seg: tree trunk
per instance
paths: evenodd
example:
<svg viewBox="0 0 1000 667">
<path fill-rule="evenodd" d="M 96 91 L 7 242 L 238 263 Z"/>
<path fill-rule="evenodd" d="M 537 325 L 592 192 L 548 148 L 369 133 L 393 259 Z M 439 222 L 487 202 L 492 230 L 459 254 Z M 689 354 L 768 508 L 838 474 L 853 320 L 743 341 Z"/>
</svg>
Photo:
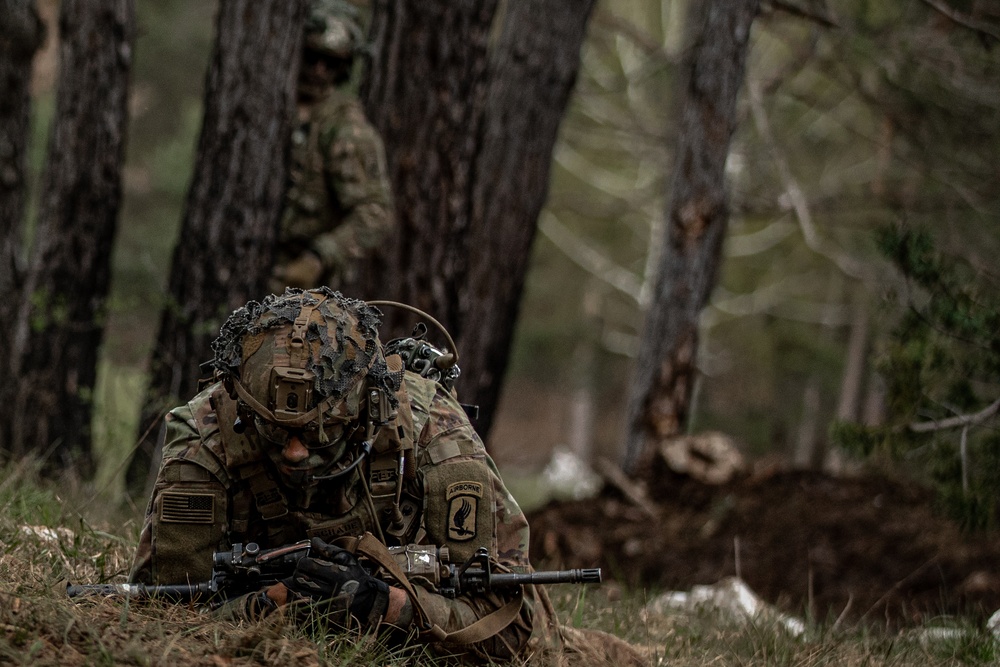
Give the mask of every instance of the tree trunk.
<svg viewBox="0 0 1000 667">
<path fill-rule="evenodd" d="M 692 5 L 689 32 L 695 38 L 688 60 L 676 162 L 667 211 L 666 238 L 660 260 L 651 306 L 647 316 L 629 400 L 625 442 L 624 469 L 634 475 L 650 458 L 657 442 L 684 431 L 694 379 L 699 315 L 714 288 L 728 216 L 724 169 L 736 120 L 736 97 L 743 80 L 751 26 L 760 0 L 707 0 Z"/>
<path fill-rule="evenodd" d="M 868 304 L 859 299 L 854 304 L 847 354 L 838 402 L 836 417 L 839 421 L 858 422 L 862 390 L 867 362 L 869 327 L 869 319 Z"/>
<path fill-rule="evenodd" d="M 39 18 L 33 2 L 22 0 L 0 0 L 0 293 L 5 296 L 0 302 L 0 349 L 9 351 L 9 326 L 14 320 L 17 298 L 16 294 L 21 278 L 18 266 L 26 189 L 26 161 L 27 139 L 29 135 L 30 85 L 33 56 L 43 41 L 44 27 Z"/>
<path fill-rule="evenodd" d="M 472 170 L 483 119 L 487 93 L 487 45 L 497 0 L 378 0 L 374 3 L 371 33 L 374 43 L 373 59 L 361 93 L 367 114 L 383 137 L 397 211 L 397 231 L 384 249 L 359 272 L 364 277 L 358 288 L 363 297 L 401 300 L 430 312 L 459 338 L 462 324 L 458 307 L 458 284 L 469 272 L 464 242 L 471 209 Z M 387 321 L 394 324 L 401 320 L 387 311 Z"/>
<path fill-rule="evenodd" d="M 508 360 L 538 217 L 547 197 L 552 154 L 561 122 L 578 73 L 581 49 L 594 0 L 518 0 L 507 3 L 504 25 L 492 63 L 492 75 L 482 142 L 476 164 L 471 223 L 465 242 L 465 253 L 469 260 L 469 274 L 458 283 L 460 316 L 465 324 L 459 344 L 464 362 L 465 379 L 462 388 L 465 398 L 481 406 L 477 427 L 485 439 L 490 430 Z"/>
<path fill-rule="evenodd" d="M 185 206 L 179 240 L 175 248 L 169 282 L 169 306 L 164 310 L 151 364 L 151 379 L 140 421 L 140 433 L 144 438 L 128 474 L 131 488 L 145 479 L 158 431 L 157 423 L 165 410 L 193 395 L 205 373 L 200 364 L 211 359 L 210 345 L 225 318 L 236 308 L 265 294 L 271 264 L 286 177 L 287 144 L 295 108 L 295 84 L 300 56 L 305 3 L 299 0 L 221 0 L 217 22 L 216 41 L 206 83 L 205 110 L 193 177 Z"/>
<path fill-rule="evenodd" d="M 377 2 L 372 32 L 376 39 L 376 54 L 364 93 L 368 112 L 385 139 L 396 199 L 399 228 L 393 246 L 366 269 L 365 297 L 384 296 L 412 303 L 438 317 L 457 339 L 463 375 L 458 389 L 463 400 L 481 406 L 477 429 L 485 438 L 491 425 L 508 356 L 537 218 L 547 194 L 552 148 L 579 66 L 579 53 L 594 0 L 527 0 L 505 3 L 504 22 L 491 53 L 486 52 L 496 2 Z"/>
<path fill-rule="evenodd" d="M 582 462 L 591 467 L 594 462 L 594 430 L 597 414 L 596 389 L 599 381 L 595 368 L 596 357 L 594 344 L 589 340 L 581 340 L 577 344 L 572 357 L 573 371 L 573 387 L 569 407 L 568 422 L 565 426 L 569 450 Z"/>
<path fill-rule="evenodd" d="M 41 457 L 53 453 L 49 468 L 74 466 L 86 476 L 91 468 L 90 418 L 98 352 L 101 342 L 110 275 L 110 262 L 121 193 L 120 171 L 124 156 L 129 74 L 131 69 L 134 16 L 133 0 L 63 0 L 60 11 L 59 77 L 56 109 L 41 190 L 35 240 L 19 306 L 10 352 L 11 368 L 7 381 L 14 387 L 11 401 L 3 401 L 1 422 L 10 430 L 9 448 L 16 457 L 31 452 Z"/>
<path fill-rule="evenodd" d="M 812 374 L 807 380 L 802 397 L 802 406 L 796 443 L 792 458 L 792 466 L 798 470 L 814 470 L 821 464 L 823 451 L 819 437 L 819 417 L 821 405 L 820 377 L 816 374 Z"/>
<path fill-rule="evenodd" d="M 882 426 L 886 423 L 887 403 L 887 389 L 885 380 L 877 371 L 870 370 L 867 380 L 864 400 L 862 408 L 861 423 L 867 426 L 876 427 Z"/>
</svg>

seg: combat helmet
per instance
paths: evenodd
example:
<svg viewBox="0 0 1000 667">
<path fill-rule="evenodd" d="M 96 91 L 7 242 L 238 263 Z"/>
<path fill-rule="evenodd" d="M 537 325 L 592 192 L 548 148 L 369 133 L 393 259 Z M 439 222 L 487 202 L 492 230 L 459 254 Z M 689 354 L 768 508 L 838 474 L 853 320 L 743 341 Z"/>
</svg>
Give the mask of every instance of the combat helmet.
<svg viewBox="0 0 1000 667">
<path fill-rule="evenodd" d="M 348 60 L 352 58 L 362 42 L 362 35 L 359 23 L 359 10 L 345 0 L 311 0 L 304 33 L 304 48 L 328 57 Z"/>
<path fill-rule="evenodd" d="M 379 427 L 394 418 L 398 403 L 396 396 L 402 381 L 403 367 L 389 369 L 378 335 L 381 312 L 362 301 L 349 299 L 327 287 L 309 290 L 289 288 L 281 295 L 270 295 L 260 302 L 253 301 L 231 313 L 213 344 L 213 366 L 231 398 L 237 401 L 239 417 L 233 427 L 238 433 L 250 428 L 265 440 L 279 445 L 289 432 L 298 433 L 308 446 L 337 452 L 328 463 L 340 465 L 335 474 L 311 476 L 306 482 L 332 478 L 354 469 L 371 450 L 371 444 Z M 357 440 L 361 449 L 351 445 Z"/>
</svg>

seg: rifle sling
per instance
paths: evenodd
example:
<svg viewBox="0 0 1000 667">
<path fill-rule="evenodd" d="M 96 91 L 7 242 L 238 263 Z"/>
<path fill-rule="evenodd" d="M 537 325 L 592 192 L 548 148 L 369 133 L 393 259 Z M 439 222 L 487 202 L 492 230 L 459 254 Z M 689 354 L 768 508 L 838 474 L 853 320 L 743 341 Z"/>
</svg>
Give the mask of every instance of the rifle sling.
<svg viewBox="0 0 1000 667">
<path fill-rule="evenodd" d="M 385 546 L 374 535 L 366 532 L 363 536 L 347 546 L 348 550 L 367 557 L 392 575 L 408 595 L 421 625 L 421 632 L 430 635 L 435 641 L 457 645 L 469 645 L 485 640 L 499 633 L 511 623 L 520 613 L 523 597 L 523 589 L 519 587 L 514 597 L 503 606 L 462 629 L 449 633 L 431 621 L 421 604 L 412 585 Z"/>
</svg>

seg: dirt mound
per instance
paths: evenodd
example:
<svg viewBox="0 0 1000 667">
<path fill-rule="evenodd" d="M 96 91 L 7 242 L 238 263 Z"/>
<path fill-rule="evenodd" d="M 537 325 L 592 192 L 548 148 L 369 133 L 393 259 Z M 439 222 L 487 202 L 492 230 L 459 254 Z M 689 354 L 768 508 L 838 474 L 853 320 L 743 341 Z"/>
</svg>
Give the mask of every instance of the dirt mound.
<svg viewBox="0 0 1000 667">
<path fill-rule="evenodd" d="M 982 618 L 1000 608 L 1000 578 L 996 570 L 1000 548 L 997 534 L 964 535 L 954 523 L 934 513 L 932 493 L 911 484 L 875 476 L 835 478 L 816 473 L 783 472 L 740 479 L 719 487 L 706 486 L 661 470 L 649 495 L 655 507 L 643 510 L 611 488 L 591 500 L 552 503 L 530 514 L 533 562 L 548 567 L 591 567 L 599 563 L 613 579 L 656 590 L 686 590 L 696 584 L 711 584 L 727 576 L 738 575 L 761 597 L 789 613 L 828 621 L 837 618 L 895 629 L 916 624 L 943 614 L 962 614 Z"/>
</svg>

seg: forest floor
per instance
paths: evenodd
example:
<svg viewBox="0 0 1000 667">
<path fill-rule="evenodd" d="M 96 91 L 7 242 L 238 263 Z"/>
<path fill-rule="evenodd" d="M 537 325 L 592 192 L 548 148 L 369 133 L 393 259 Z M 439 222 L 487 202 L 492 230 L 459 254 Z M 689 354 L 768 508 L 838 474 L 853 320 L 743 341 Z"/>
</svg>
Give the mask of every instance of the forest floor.
<svg viewBox="0 0 1000 667">
<path fill-rule="evenodd" d="M 1000 539 L 996 533 L 965 535 L 954 522 L 935 512 L 932 493 L 915 485 L 873 474 L 837 478 L 817 473 L 778 471 L 742 477 L 722 486 L 708 486 L 663 470 L 653 471 L 658 482 L 646 490 L 651 504 L 644 510 L 611 487 L 589 500 L 552 502 L 529 513 L 532 530 L 532 559 L 536 567 L 605 567 L 606 578 L 650 592 L 685 591 L 699 584 L 711 584 L 736 574 L 760 597 L 784 612 L 815 621 L 877 627 L 892 631 L 923 624 L 940 616 L 960 615 L 979 623 L 1000 607 Z"/>
</svg>

